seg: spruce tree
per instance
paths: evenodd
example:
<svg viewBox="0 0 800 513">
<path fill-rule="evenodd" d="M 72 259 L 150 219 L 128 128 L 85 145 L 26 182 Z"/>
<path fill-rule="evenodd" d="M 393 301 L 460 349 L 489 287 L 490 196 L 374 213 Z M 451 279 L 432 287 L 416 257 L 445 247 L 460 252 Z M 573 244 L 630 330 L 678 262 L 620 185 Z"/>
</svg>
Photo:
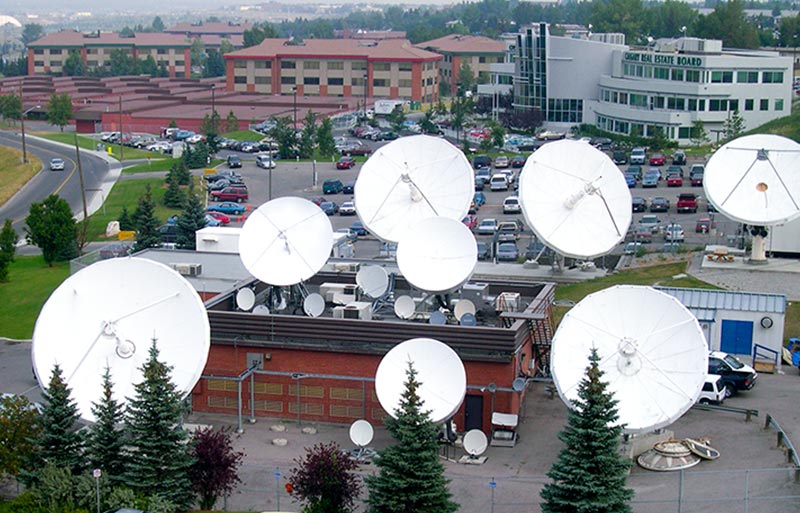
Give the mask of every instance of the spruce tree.
<svg viewBox="0 0 800 513">
<path fill-rule="evenodd" d="M 135 230 L 136 227 L 131 215 L 127 210 L 127 206 L 123 205 L 122 210 L 118 218 L 119 225 L 121 231 L 128 231 Z"/>
<path fill-rule="evenodd" d="M 177 176 L 179 185 L 188 186 L 191 182 L 191 173 L 189 170 L 189 168 L 184 160 L 180 160 L 177 165 Z"/>
<path fill-rule="evenodd" d="M 83 457 L 84 441 L 82 434 L 78 429 L 79 416 L 76 403 L 71 397 L 71 391 L 63 377 L 62 371 L 59 365 L 55 365 L 51 374 L 50 380 L 43 394 L 41 425 L 42 429 L 37 440 L 38 450 L 31 469 L 34 475 L 34 480 L 38 480 L 36 474 L 48 463 L 58 468 L 67 470 L 74 475 L 80 474 L 84 469 L 85 461 Z"/>
<path fill-rule="evenodd" d="M 4 282 L 8 280 L 8 269 L 11 263 L 15 261 L 16 248 L 16 244 L 19 238 L 16 232 L 13 228 L 12 223 L 10 219 L 6 219 L 3 226 L 2 230 L 0 230 L 0 282 Z"/>
<path fill-rule="evenodd" d="M 148 185 L 144 196 L 140 197 L 134 216 L 136 227 L 136 237 L 135 250 L 138 251 L 146 248 L 157 247 L 162 243 L 159 231 L 160 220 L 155 215 L 155 207 L 149 185 Z"/>
<path fill-rule="evenodd" d="M 409 362 L 407 378 L 399 407 L 395 412 L 396 418 L 388 418 L 385 426 L 398 443 L 379 452 L 379 458 L 375 460 L 379 473 L 365 478 L 369 493 L 367 501 L 370 513 L 452 513 L 458 509 L 458 504 L 452 501 L 443 467 L 439 460 L 437 436 L 438 428 L 430 419 L 429 412 L 422 410 L 423 403 L 418 393 L 421 384 L 416 379 L 416 372 Z"/>
<path fill-rule="evenodd" d="M 168 187 L 164 194 L 163 201 L 165 206 L 171 208 L 180 208 L 185 204 L 186 200 L 185 191 L 179 186 L 177 177 L 174 177 L 168 181 Z"/>
<path fill-rule="evenodd" d="M 92 410 L 96 420 L 90 431 L 87 447 L 87 456 L 93 469 L 101 469 L 104 475 L 114 484 L 121 482 L 125 472 L 126 458 L 124 451 L 125 440 L 121 429 L 124 413 L 121 404 L 114 399 L 112 393 L 113 386 L 109 369 L 107 368 L 103 376 L 103 393 L 99 403 L 93 403 Z"/>
<path fill-rule="evenodd" d="M 171 368 L 158 360 L 159 352 L 154 339 L 150 352 L 150 356 L 143 366 L 143 381 L 135 386 L 135 396 L 129 400 L 126 412 L 126 429 L 131 449 L 124 485 L 145 496 L 156 495 L 175 504 L 181 509 L 187 509 L 195 501 L 189 474 L 193 461 L 189 453 L 188 435 L 182 426 L 183 403 L 180 396 L 170 378 Z"/>
<path fill-rule="evenodd" d="M 624 426 L 614 425 L 618 419 L 617 402 L 607 389 L 608 384 L 602 380 L 603 373 L 598 367 L 599 357 L 594 348 L 590 355 L 585 377 L 579 385 L 578 395 L 569 414 L 567 427 L 559 434 L 559 438 L 566 446 L 560 453 L 547 475 L 552 481 L 544 486 L 541 492 L 543 513 L 625 513 L 631 511 L 629 502 L 634 492 L 626 486 L 626 473 L 631 463 L 618 454 L 618 444 Z"/>
<path fill-rule="evenodd" d="M 196 231 L 206 226 L 206 212 L 197 194 L 191 193 L 188 199 L 185 203 L 184 209 L 177 222 L 177 235 L 176 246 L 180 249 L 185 249 L 196 250 Z"/>
</svg>

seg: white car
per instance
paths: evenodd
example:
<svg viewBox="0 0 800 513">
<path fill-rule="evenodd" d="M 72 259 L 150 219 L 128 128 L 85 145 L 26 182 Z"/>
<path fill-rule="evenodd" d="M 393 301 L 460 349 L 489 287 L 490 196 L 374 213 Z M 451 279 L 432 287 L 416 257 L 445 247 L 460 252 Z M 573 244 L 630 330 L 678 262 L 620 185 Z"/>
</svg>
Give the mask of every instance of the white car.
<svg viewBox="0 0 800 513">
<path fill-rule="evenodd" d="M 347 201 L 342 203 L 339 209 L 339 216 L 356 215 L 356 209 L 353 201 Z"/>
<path fill-rule="evenodd" d="M 521 205 L 517 196 L 510 196 L 505 199 L 503 203 L 503 214 L 509 214 L 522 213 Z"/>
<path fill-rule="evenodd" d="M 274 169 L 276 166 L 275 159 L 269 154 L 257 154 L 256 157 L 256 162 L 257 166 L 266 169 Z"/>
<path fill-rule="evenodd" d="M 185 142 L 191 144 L 196 144 L 204 140 L 206 138 L 201 134 L 195 134 L 185 139 Z"/>
<path fill-rule="evenodd" d="M 670 223 L 664 228 L 663 232 L 665 240 L 672 242 L 683 242 L 685 239 L 685 232 L 681 225 L 676 223 Z"/>
<path fill-rule="evenodd" d="M 149 145 L 144 148 L 148 151 L 155 151 L 163 153 L 171 152 L 172 148 L 171 143 L 164 141 L 159 141 Z"/>
<path fill-rule="evenodd" d="M 62 158 L 58 158 L 56 157 L 51 159 L 49 165 L 51 171 L 63 171 L 65 168 L 65 163 L 63 159 Z"/>
</svg>

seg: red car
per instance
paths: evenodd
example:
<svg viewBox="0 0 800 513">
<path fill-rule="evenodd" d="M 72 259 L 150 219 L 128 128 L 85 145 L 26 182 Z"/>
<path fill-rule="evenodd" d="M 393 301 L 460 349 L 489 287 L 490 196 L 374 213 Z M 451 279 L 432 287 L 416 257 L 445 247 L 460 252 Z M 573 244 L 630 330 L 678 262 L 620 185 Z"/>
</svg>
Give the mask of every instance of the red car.
<svg viewBox="0 0 800 513">
<path fill-rule="evenodd" d="M 322 203 L 328 201 L 327 198 L 323 197 L 317 197 L 313 198 L 309 198 L 309 202 L 310 201 L 316 205 L 318 206 Z"/>
<path fill-rule="evenodd" d="M 477 216 L 469 214 L 464 219 L 463 217 L 462 221 L 470 230 L 474 230 L 477 226 L 478 222 Z"/>
<path fill-rule="evenodd" d="M 208 215 L 218 220 L 222 225 L 226 225 L 230 223 L 230 217 L 227 215 L 223 213 L 219 212 L 215 212 L 211 211 L 213 212 L 208 212 Z"/>
<path fill-rule="evenodd" d="M 683 184 L 683 178 L 678 174 L 672 174 L 667 177 L 666 182 L 668 187 L 681 187 Z"/>
<path fill-rule="evenodd" d="M 346 156 L 342 156 L 336 163 L 336 168 L 342 170 L 353 168 L 356 164 L 356 161 L 352 157 Z"/>
<path fill-rule="evenodd" d="M 664 154 L 660 153 L 656 153 L 652 154 L 649 160 L 649 165 L 652 166 L 661 166 L 665 164 L 665 158 Z"/>
</svg>

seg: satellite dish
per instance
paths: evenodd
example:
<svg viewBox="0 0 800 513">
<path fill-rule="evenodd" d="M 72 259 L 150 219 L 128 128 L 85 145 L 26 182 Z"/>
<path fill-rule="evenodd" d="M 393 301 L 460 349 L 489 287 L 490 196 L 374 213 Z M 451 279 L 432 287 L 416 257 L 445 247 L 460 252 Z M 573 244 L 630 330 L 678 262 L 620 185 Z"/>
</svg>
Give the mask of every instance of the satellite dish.
<svg viewBox="0 0 800 513">
<path fill-rule="evenodd" d="M 252 309 L 255 303 L 255 294 L 253 290 L 249 288 L 242 288 L 237 291 L 236 298 L 236 303 L 238 308 L 243 311 L 248 311 Z"/>
<path fill-rule="evenodd" d="M 269 308 L 265 305 L 259 305 L 255 306 L 252 312 L 253 314 L 262 315 L 267 315 L 271 314 Z"/>
<path fill-rule="evenodd" d="M 32 353 L 34 370 L 40 385 L 46 388 L 54 365 L 60 365 L 82 419 L 93 422 L 92 404 L 101 401 L 103 375 L 108 367 L 114 387 L 114 399 L 124 405 L 135 393 L 134 386 L 143 380 L 141 367 L 149 358 L 149 349 L 155 338 L 160 361 L 172 367 L 171 379 L 182 396 L 188 395 L 199 379 L 206 363 L 210 346 L 210 328 L 206 310 L 200 297 L 189 282 L 171 268 L 148 259 L 132 257 L 123 259 L 109 259 L 92 264 L 66 279 L 51 295 L 40 312 L 33 335 Z"/>
<path fill-rule="evenodd" d="M 382 267 L 374 266 L 365 266 L 360 268 L 356 276 L 356 282 L 365 294 L 373 298 L 377 298 L 383 295 L 389 287 L 389 278 L 385 269 Z"/>
<path fill-rule="evenodd" d="M 477 262 L 477 247 L 473 234 L 461 221 L 443 217 L 432 217 L 417 223 L 415 229 L 407 232 L 397 246 L 397 264 L 403 276 L 414 286 L 427 292 L 440 293 L 456 289 L 470 278 Z"/>
<path fill-rule="evenodd" d="M 470 314 L 474 315 L 476 311 L 476 307 L 472 301 L 468 299 L 462 299 L 457 302 L 454 308 L 454 315 L 460 322 L 464 314 Z"/>
<path fill-rule="evenodd" d="M 521 392 L 525 387 L 526 383 L 526 379 L 522 377 L 518 377 L 513 380 L 512 385 L 512 389 L 516 392 Z"/>
<path fill-rule="evenodd" d="M 459 221 L 467 214 L 474 195 L 474 173 L 471 165 L 462 152 L 444 139 L 423 135 L 400 138 L 378 149 L 362 167 L 354 188 L 355 207 L 359 217 L 369 231 L 384 241 L 399 242 L 407 230 L 416 228 L 417 223 L 429 217 L 440 216 Z"/>
<path fill-rule="evenodd" d="M 438 310 L 431 312 L 429 323 L 433 325 L 446 325 L 446 318 L 445 314 Z"/>
<path fill-rule="evenodd" d="M 479 456 L 485 452 L 488 446 L 488 441 L 486 436 L 481 429 L 472 429 L 465 434 L 463 438 L 463 446 L 465 451 L 472 456 Z"/>
<path fill-rule="evenodd" d="M 475 315 L 471 313 L 466 313 L 462 315 L 460 321 L 460 325 L 465 326 L 477 326 L 477 319 Z"/>
<path fill-rule="evenodd" d="M 412 297 L 405 295 L 403 295 L 396 298 L 394 304 L 394 309 L 396 316 L 402 319 L 408 319 L 415 313 L 416 305 Z"/>
<path fill-rule="evenodd" d="M 312 293 L 307 296 L 304 300 L 303 304 L 303 308 L 306 315 L 310 317 L 318 317 L 324 312 L 325 306 L 325 299 L 321 295 L 316 293 Z"/>
<path fill-rule="evenodd" d="M 356 445 L 360 447 L 365 447 L 373 440 L 374 432 L 372 425 L 367 420 L 361 419 L 353 422 L 350 427 L 349 434 L 351 441 Z"/>
<path fill-rule="evenodd" d="M 450 347 L 437 340 L 426 338 L 416 338 L 402 342 L 390 350 L 382 359 L 377 370 L 375 380 L 376 393 L 382 408 L 395 419 L 395 410 L 399 407 L 407 379 L 406 372 L 410 361 L 417 374 L 416 378 L 420 385 L 418 393 L 423 403 L 422 411 L 429 410 L 432 423 L 438 423 L 450 418 L 458 409 L 463 401 L 466 391 L 466 373 L 460 358 Z"/>
<path fill-rule="evenodd" d="M 584 379 L 588 353 L 596 347 L 603 377 L 618 403 L 619 424 L 624 424 L 626 433 L 636 433 L 657 429 L 671 424 L 694 404 L 701 390 L 707 373 L 708 347 L 699 323 L 689 310 L 673 297 L 650 287 L 619 285 L 588 295 L 567 313 L 553 338 L 551 354 L 551 368 L 557 389 L 563 401 L 570 406 L 578 396 L 578 385 Z"/>
<path fill-rule="evenodd" d="M 593 146 L 577 141 L 567 139 L 546 144 L 528 158 L 521 173 L 519 187 L 519 198 L 526 221 L 540 240 L 560 254 L 575 258 L 588 259 L 608 253 L 624 239 L 632 219 L 631 196 L 623 175 L 607 155 Z"/>
<path fill-rule="evenodd" d="M 305 199 L 294 197 L 281 197 L 263 204 L 246 219 L 239 240 L 239 249 L 240 257 L 244 265 L 251 274 L 263 282 L 278 286 L 286 286 L 296 284 L 315 275 L 327 261 L 331 253 L 333 232 L 328 216 L 315 204 Z"/>
<path fill-rule="evenodd" d="M 753 225 L 769 225 L 782 224 L 800 217 L 800 144 L 782 136 L 767 134 L 743 136 L 725 144 L 714 153 L 706 165 L 703 180 L 704 190 L 709 201 L 724 215 L 742 223 Z"/>
</svg>

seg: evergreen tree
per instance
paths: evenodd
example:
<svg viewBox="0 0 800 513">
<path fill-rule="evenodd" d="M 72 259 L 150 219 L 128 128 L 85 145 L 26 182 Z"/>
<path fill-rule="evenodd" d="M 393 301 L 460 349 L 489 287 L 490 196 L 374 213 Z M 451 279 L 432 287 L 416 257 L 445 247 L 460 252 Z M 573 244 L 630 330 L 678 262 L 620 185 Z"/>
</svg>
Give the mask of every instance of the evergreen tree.
<svg viewBox="0 0 800 513">
<path fill-rule="evenodd" d="M 448 481 L 444 476 L 444 469 L 438 458 L 437 426 L 430 420 L 429 412 L 422 410 L 423 403 L 418 393 L 421 384 L 416 380 L 416 372 L 409 362 L 405 387 L 400 403 L 395 413 L 396 419 L 391 417 L 386 420 L 387 429 L 398 443 L 379 452 L 379 457 L 375 462 L 380 473 L 365 477 L 369 493 L 367 501 L 370 513 L 452 513 L 458 509 L 458 504 L 451 500 L 451 495 L 447 487 Z"/>
<path fill-rule="evenodd" d="M 113 397 L 110 371 L 107 367 L 103 377 L 103 393 L 99 403 L 93 403 L 92 410 L 96 420 L 90 431 L 87 446 L 87 455 L 92 469 L 101 469 L 104 475 L 113 483 L 120 483 L 125 472 L 126 458 L 124 451 L 125 440 L 120 429 L 124 416 L 123 408 Z"/>
<path fill-rule="evenodd" d="M 86 69 L 82 57 L 78 51 L 71 51 L 64 63 L 63 70 L 63 74 L 67 76 L 84 76 L 86 73 Z"/>
<path fill-rule="evenodd" d="M 702 120 L 698 119 L 694 121 L 694 122 L 690 132 L 691 136 L 691 140 L 692 144 L 696 146 L 700 146 L 708 143 L 709 141 L 707 132 L 705 128 Z"/>
<path fill-rule="evenodd" d="M 138 251 L 142 249 L 161 246 L 161 236 L 159 232 L 160 221 L 155 215 L 155 206 L 149 185 L 148 185 L 144 196 L 140 197 L 134 216 L 134 220 L 136 225 L 136 240 L 134 250 Z"/>
<path fill-rule="evenodd" d="M 316 141 L 316 116 L 310 108 L 304 118 L 304 123 L 301 138 L 299 142 L 299 149 L 301 158 L 308 158 L 312 156 Z"/>
<path fill-rule="evenodd" d="M 172 178 L 174 179 L 169 180 L 167 190 L 165 191 L 163 199 L 164 205 L 170 208 L 182 208 L 186 201 L 185 191 L 179 187 L 177 176 Z"/>
<path fill-rule="evenodd" d="M 131 215 L 128 211 L 126 205 L 123 205 L 122 210 L 119 216 L 118 220 L 120 227 L 120 231 L 131 231 L 136 229 L 136 226 L 131 217 Z"/>
<path fill-rule="evenodd" d="M 229 111 L 226 119 L 225 132 L 234 132 L 239 130 L 239 121 L 233 111 Z"/>
<path fill-rule="evenodd" d="M 195 235 L 196 231 L 205 227 L 207 223 L 205 218 L 206 212 L 199 197 L 192 192 L 185 203 L 184 209 L 177 222 L 177 232 L 178 230 L 176 245 L 179 249 L 196 249 L 196 239 Z"/>
<path fill-rule="evenodd" d="M 330 118 L 325 117 L 318 128 L 316 136 L 319 153 L 322 157 L 329 157 L 336 154 L 336 143 L 332 133 L 332 123 Z"/>
<path fill-rule="evenodd" d="M 0 282 L 8 281 L 8 269 L 11 263 L 15 260 L 16 244 L 19 238 L 16 232 L 13 228 L 12 223 L 10 219 L 6 219 L 0 234 Z"/>
<path fill-rule="evenodd" d="M 84 442 L 82 434 L 78 429 L 79 414 L 76 403 L 71 397 L 71 391 L 63 377 L 61 367 L 56 364 L 52 371 L 49 383 L 43 393 L 41 424 L 42 429 L 37 441 L 38 450 L 30 467 L 35 481 L 38 481 L 39 473 L 44 467 L 46 463 L 61 469 L 65 469 L 75 475 L 79 474 L 83 470 L 85 465 L 83 455 Z"/>
<path fill-rule="evenodd" d="M 622 458 L 618 451 L 618 445 L 623 427 L 614 423 L 618 420 L 617 402 L 607 389 L 608 384 L 602 380 L 603 374 L 598 365 L 600 358 L 594 348 L 590 355 L 585 377 L 578 386 L 578 397 L 569 413 L 567 426 L 559 435 L 559 439 L 566 445 L 547 474 L 553 480 L 544 486 L 541 492 L 543 513 L 585 512 L 590 513 L 623 513 L 631 511 L 629 502 L 634 492 L 626 486 L 626 474 L 631 462 Z"/>
<path fill-rule="evenodd" d="M 151 27 L 154 32 L 163 32 L 165 28 L 165 26 L 160 16 L 156 16 L 153 20 Z"/>
<path fill-rule="evenodd" d="M 184 160 L 180 160 L 177 164 L 176 169 L 176 174 L 179 185 L 188 186 L 191 182 L 191 174 L 189 168 Z"/>
<path fill-rule="evenodd" d="M 54 261 L 72 258 L 77 254 L 77 233 L 76 224 L 68 203 L 57 195 L 53 194 L 40 203 L 33 202 L 30 206 L 29 214 L 26 220 L 26 238 L 29 244 L 35 245 L 41 249 L 45 261 L 50 267 Z"/>
<path fill-rule="evenodd" d="M 158 360 L 159 353 L 155 339 L 150 349 L 149 358 L 142 366 L 143 381 L 135 385 L 135 395 L 129 401 L 126 413 L 126 429 L 131 449 L 127 470 L 124 480 L 126 486 L 145 495 L 154 495 L 172 502 L 181 509 L 188 509 L 194 499 L 189 473 L 193 460 L 189 453 L 188 436 L 182 425 L 183 404 L 180 396 L 170 378 L 171 368 Z"/>
</svg>

